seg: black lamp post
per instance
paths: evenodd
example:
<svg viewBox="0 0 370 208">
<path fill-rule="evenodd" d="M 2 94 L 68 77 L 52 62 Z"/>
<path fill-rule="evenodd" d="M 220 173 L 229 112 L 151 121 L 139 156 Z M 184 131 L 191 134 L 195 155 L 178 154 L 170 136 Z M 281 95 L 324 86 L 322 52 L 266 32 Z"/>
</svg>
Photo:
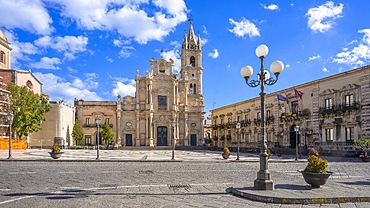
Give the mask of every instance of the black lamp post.
<svg viewBox="0 0 370 208">
<path fill-rule="evenodd" d="M 9 154 L 7 159 L 13 159 L 12 154 L 12 124 L 14 116 L 10 111 L 7 115 L 7 116 L 9 123 Z"/>
<path fill-rule="evenodd" d="M 100 146 L 99 148 L 100 138 L 99 130 L 100 120 L 101 120 L 99 116 L 97 116 L 95 117 L 95 121 L 97 128 L 97 156 L 96 160 L 99 160 L 100 158 L 99 152 Z"/>
<path fill-rule="evenodd" d="M 240 152 L 240 129 L 241 125 L 239 121 L 236 125 L 237 133 L 237 159 L 235 160 L 239 160 Z"/>
<path fill-rule="evenodd" d="M 295 138 L 296 142 L 296 148 L 295 146 L 296 150 L 296 158 L 295 159 L 297 162 L 299 153 L 298 142 L 298 138 L 299 126 L 295 125 L 297 126 L 294 126 L 294 130 L 296 133 L 296 140 Z"/>
<path fill-rule="evenodd" d="M 172 142 L 172 159 L 170 160 L 174 160 L 175 158 L 174 154 L 175 148 L 175 137 L 174 133 L 175 135 L 176 120 L 174 119 L 172 123 L 172 128 L 173 126 L 172 130 L 173 128 L 172 135 L 172 139 L 173 137 Z"/>
<path fill-rule="evenodd" d="M 260 86 L 261 113 L 261 153 L 259 154 L 260 158 L 260 169 L 257 174 L 257 178 L 254 182 L 254 189 L 259 190 L 274 190 L 274 185 L 269 173 L 268 166 L 268 161 L 267 146 L 265 136 L 265 94 L 264 89 L 266 84 L 268 85 L 272 85 L 276 83 L 278 79 L 280 73 L 283 71 L 284 67 L 283 63 L 280 61 L 276 61 L 271 64 L 270 68 L 271 72 L 275 74 L 276 79 L 270 78 L 270 73 L 264 69 L 264 59 L 268 52 L 268 47 L 265 45 L 261 45 L 256 48 L 256 55 L 260 58 L 261 64 L 260 71 L 258 74 L 258 80 L 251 80 L 251 82 L 248 82 L 253 73 L 253 68 L 250 66 L 246 66 L 242 68 L 240 73 L 245 79 L 247 85 L 251 87 L 255 87 Z"/>
</svg>

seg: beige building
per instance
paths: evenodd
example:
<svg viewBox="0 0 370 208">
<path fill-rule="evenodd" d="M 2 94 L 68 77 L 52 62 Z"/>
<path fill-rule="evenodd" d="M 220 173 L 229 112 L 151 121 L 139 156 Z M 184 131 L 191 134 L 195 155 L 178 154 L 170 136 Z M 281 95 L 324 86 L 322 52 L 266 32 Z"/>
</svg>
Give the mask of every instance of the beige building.
<svg viewBox="0 0 370 208">
<path fill-rule="evenodd" d="M 138 71 L 135 79 L 136 83 L 136 92 L 134 97 L 130 96 L 126 96 L 122 98 L 118 96 L 117 101 L 113 102 L 75 100 L 75 104 L 78 121 L 82 125 L 84 134 L 84 144 L 96 144 L 96 140 L 97 131 L 95 120 L 96 116 L 100 117 L 102 123 L 107 120 L 112 127 L 115 137 L 115 143 L 119 146 L 172 146 L 175 139 L 176 145 L 183 146 L 198 146 L 204 143 L 203 135 L 204 105 L 204 98 L 202 92 L 202 53 L 200 36 L 196 37 L 194 33 L 192 22 L 190 23 L 188 34 L 184 38 L 182 43 L 181 62 L 181 69 L 179 74 L 173 73 L 174 62 L 171 58 L 168 62 L 162 58 L 156 61 L 153 57 L 150 61 L 150 71 L 146 71 L 145 76 L 140 76 Z"/>
<path fill-rule="evenodd" d="M 72 136 L 72 132 L 74 124 L 75 116 L 75 108 L 72 106 L 70 106 L 61 101 L 56 102 L 50 100 L 51 110 L 45 114 L 45 120 L 42 124 L 42 129 L 37 132 L 32 133 L 30 136 L 29 148 L 42 148 L 46 147 L 48 148 L 54 145 L 58 145 L 62 147 L 67 147 L 75 145 Z"/>
<path fill-rule="evenodd" d="M 352 149 L 352 143 L 359 138 L 366 138 L 370 137 L 370 66 L 362 67 L 303 84 L 296 86 L 295 89 L 303 94 L 301 99 L 292 88 L 285 89 L 287 93 L 285 95 L 284 90 L 280 91 L 283 96 L 288 98 L 289 103 L 278 100 L 276 93 L 266 94 L 265 99 L 265 116 L 266 138 L 269 147 L 279 147 L 294 148 L 297 141 L 301 147 L 315 147 L 324 150 L 335 150 L 344 151 Z M 247 148 L 256 148 L 261 140 L 260 118 L 260 99 L 258 97 L 252 99 L 211 110 L 213 143 L 219 147 L 226 146 L 237 146 L 237 131 L 236 126 L 237 122 L 241 122 L 240 135 L 241 146 Z M 294 132 L 294 126 L 299 126 L 300 131 Z"/>
</svg>

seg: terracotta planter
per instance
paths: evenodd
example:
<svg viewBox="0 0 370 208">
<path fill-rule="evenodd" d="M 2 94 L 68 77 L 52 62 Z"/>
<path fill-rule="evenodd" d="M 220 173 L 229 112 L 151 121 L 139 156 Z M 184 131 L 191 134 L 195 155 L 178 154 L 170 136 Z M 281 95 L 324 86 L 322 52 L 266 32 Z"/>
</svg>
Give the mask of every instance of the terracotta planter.
<svg viewBox="0 0 370 208">
<path fill-rule="evenodd" d="M 49 152 L 50 156 L 54 159 L 58 159 L 59 158 L 62 156 L 63 152 Z"/>
<path fill-rule="evenodd" d="M 224 159 L 228 159 L 230 155 L 230 153 L 222 153 L 222 156 Z"/>
<path fill-rule="evenodd" d="M 329 176 L 332 175 L 332 172 L 327 171 L 327 173 L 317 173 L 305 172 L 304 170 L 300 170 L 297 172 L 301 172 L 304 178 L 304 180 L 314 188 L 319 188 L 320 186 L 325 184 Z"/>
</svg>

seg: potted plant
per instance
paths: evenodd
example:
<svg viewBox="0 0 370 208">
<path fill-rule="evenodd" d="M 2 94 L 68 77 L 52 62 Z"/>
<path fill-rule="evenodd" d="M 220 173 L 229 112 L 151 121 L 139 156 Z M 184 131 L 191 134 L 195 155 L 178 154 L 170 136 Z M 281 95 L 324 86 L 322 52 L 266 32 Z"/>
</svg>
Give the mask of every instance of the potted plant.
<svg viewBox="0 0 370 208">
<path fill-rule="evenodd" d="M 63 153 L 62 151 L 61 153 L 61 150 L 59 146 L 56 145 L 55 144 L 51 150 L 51 152 L 49 152 L 50 156 L 54 159 L 56 159 L 60 158 Z"/>
<path fill-rule="evenodd" d="M 326 160 L 322 159 L 318 157 L 318 152 L 313 148 L 311 148 L 309 154 L 308 163 L 305 169 L 301 170 L 298 171 L 302 173 L 304 180 L 314 188 L 319 188 L 320 186 L 325 184 L 328 178 L 332 173 L 332 172 L 326 170 L 328 165 Z"/>
<path fill-rule="evenodd" d="M 224 159 L 228 159 L 230 155 L 230 151 L 229 148 L 225 147 L 224 146 L 222 156 Z"/>
<path fill-rule="evenodd" d="M 368 153 L 368 152 L 370 149 L 370 138 L 362 138 L 360 139 L 355 141 L 353 145 L 356 149 L 359 149 L 365 153 L 360 155 L 361 160 L 365 162 L 369 162 L 370 160 Z"/>
</svg>

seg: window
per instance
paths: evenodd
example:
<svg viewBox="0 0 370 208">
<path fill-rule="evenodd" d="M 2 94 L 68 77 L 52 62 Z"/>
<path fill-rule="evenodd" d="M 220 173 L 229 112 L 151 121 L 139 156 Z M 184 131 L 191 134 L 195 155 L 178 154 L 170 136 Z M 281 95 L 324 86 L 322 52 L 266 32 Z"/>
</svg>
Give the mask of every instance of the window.
<svg viewBox="0 0 370 208">
<path fill-rule="evenodd" d="M 271 142 L 271 132 L 267 132 L 269 133 L 266 133 L 266 138 L 267 142 Z"/>
<path fill-rule="evenodd" d="M 326 99 L 325 100 L 325 104 L 324 102 L 325 107 L 324 105 L 325 109 L 332 109 L 333 105 L 332 107 L 332 99 L 330 98 Z"/>
<path fill-rule="evenodd" d="M 31 81 L 29 79 L 26 83 L 26 87 L 31 90 L 33 89 L 33 85 Z"/>
<path fill-rule="evenodd" d="M 353 100 L 354 102 L 353 98 L 353 94 L 349 95 L 346 95 L 345 98 L 345 106 L 348 107 L 353 105 Z"/>
<path fill-rule="evenodd" d="M 165 73 L 165 67 L 163 63 L 162 62 L 159 66 L 159 72 L 161 73 Z"/>
<path fill-rule="evenodd" d="M 190 84 L 189 94 L 196 94 L 196 84 Z"/>
<path fill-rule="evenodd" d="M 346 142 L 351 141 L 355 140 L 354 139 L 354 127 L 347 127 L 349 128 L 345 128 L 345 134 Z"/>
<path fill-rule="evenodd" d="M 245 121 L 249 120 L 249 115 L 245 115 Z"/>
<path fill-rule="evenodd" d="M 325 135 L 326 141 L 333 141 L 333 129 L 325 129 Z"/>
<path fill-rule="evenodd" d="M 196 57 L 192 56 L 190 58 L 190 66 L 195 67 L 195 58 Z"/>
<path fill-rule="evenodd" d="M 161 110 L 166 110 L 167 108 L 167 97 L 165 96 L 160 96 L 159 94 L 158 99 L 158 109 Z"/>
<path fill-rule="evenodd" d="M 237 122 L 240 122 L 240 116 L 237 116 Z"/>
<path fill-rule="evenodd" d="M 91 135 L 85 135 L 85 144 L 87 145 L 91 145 L 92 143 L 91 139 Z"/>
<path fill-rule="evenodd" d="M 291 102 L 292 108 L 292 113 L 297 114 L 298 112 L 298 101 L 293 101 Z"/>
<path fill-rule="evenodd" d="M 86 125 L 90 125 L 90 118 L 85 118 L 85 123 Z"/>
<path fill-rule="evenodd" d="M 110 118 L 106 118 L 105 121 L 106 122 L 109 124 L 110 124 Z"/>
<path fill-rule="evenodd" d="M 228 123 L 231 123 L 231 118 L 228 118 Z"/>
<path fill-rule="evenodd" d="M 267 110 L 266 113 L 266 117 L 269 118 L 270 116 L 270 110 Z"/>
<path fill-rule="evenodd" d="M 256 116 L 258 120 L 259 119 L 261 118 L 260 113 L 261 112 L 257 112 Z"/>
<path fill-rule="evenodd" d="M 0 62 L 4 64 L 5 64 L 5 53 L 2 51 L 0 51 Z"/>
<path fill-rule="evenodd" d="M 224 123 L 223 120 L 223 119 L 220 120 L 221 122 L 222 125 Z"/>
</svg>

